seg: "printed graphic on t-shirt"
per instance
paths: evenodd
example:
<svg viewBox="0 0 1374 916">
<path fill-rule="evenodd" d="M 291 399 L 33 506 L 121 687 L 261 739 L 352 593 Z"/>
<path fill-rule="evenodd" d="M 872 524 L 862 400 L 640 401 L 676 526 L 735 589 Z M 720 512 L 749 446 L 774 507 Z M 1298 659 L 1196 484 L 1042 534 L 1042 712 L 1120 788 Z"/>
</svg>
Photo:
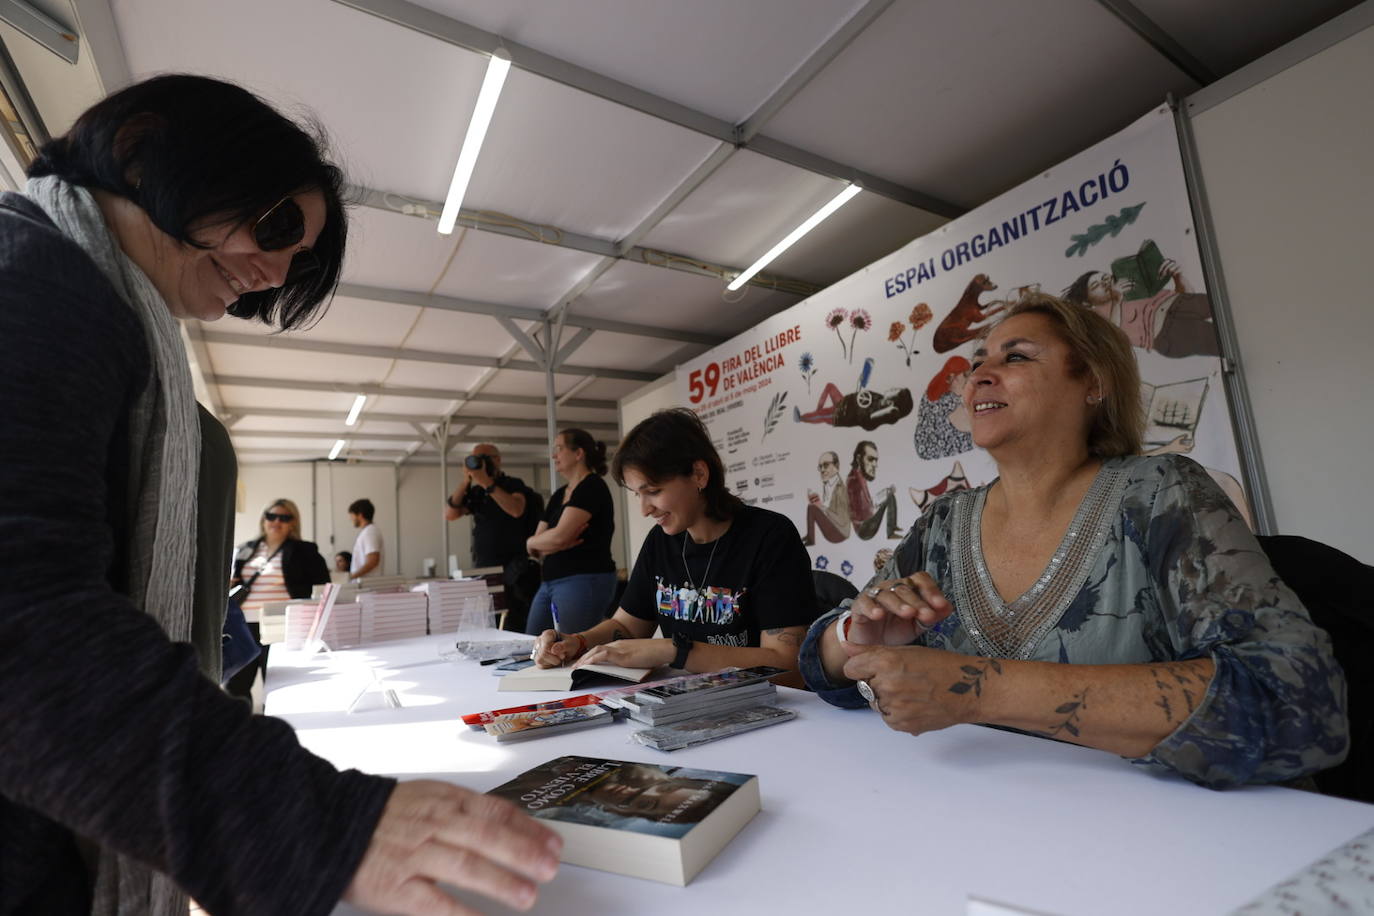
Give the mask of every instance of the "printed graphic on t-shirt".
<svg viewBox="0 0 1374 916">
<path fill-rule="evenodd" d="M 742 615 L 741 603 L 748 589 L 713 586 L 695 588 L 687 585 L 664 581 L 663 577 L 657 577 L 656 602 L 659 615 L 674 623 L 664 628 L 676 632 L 686 632 L 701 641 L 724 646 L 749 646 L 749 632 Z"/>
</svg>

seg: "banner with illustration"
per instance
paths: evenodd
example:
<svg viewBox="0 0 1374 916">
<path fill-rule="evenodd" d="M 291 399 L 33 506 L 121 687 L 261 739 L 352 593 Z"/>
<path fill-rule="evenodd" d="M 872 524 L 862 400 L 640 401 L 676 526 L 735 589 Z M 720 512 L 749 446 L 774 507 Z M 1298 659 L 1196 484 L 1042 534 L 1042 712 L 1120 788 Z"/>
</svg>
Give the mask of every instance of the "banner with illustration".
<svg viewBox="0 0 1374 916">
<path fill-rule="evenodd" d="M 1185 453 L 1203 465 L 1247 514 L 1210 306 L 1207 298 L 1172 114 L 1162 106 L 1123 131 L 678 368 L 678 398 L 702 416 L 725 462 L 728 486 L 746 501 L 787 515 L 802 533 L 815 565 L 863 585 L 933 498 L 951 490 L 985 484 L 997 475 L 990 457 L 974 446 L 961 394 L 976 334 L 1019 298 L 1036 291 L 1054 294 L 1110 317 L 1131 339 L 1140 368 L 1147 411 L 1146 451 Z"/>
</svg>

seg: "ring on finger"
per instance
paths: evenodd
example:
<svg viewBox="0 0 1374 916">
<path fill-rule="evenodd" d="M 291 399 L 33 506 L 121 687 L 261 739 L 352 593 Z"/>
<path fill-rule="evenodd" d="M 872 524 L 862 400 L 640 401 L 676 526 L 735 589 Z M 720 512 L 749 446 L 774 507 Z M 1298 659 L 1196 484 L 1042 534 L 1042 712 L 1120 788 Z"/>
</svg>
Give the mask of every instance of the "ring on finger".
<svg viewBox="0 0 1374 916">
<path fill-rule="evenodd" d="M 865 590 L 864 593 L 868 598 L 876 598 L 884 589 L 880 586 L 874 586 Z"/>
<path fill-rule="evenodd" d="M 862 679 L 857 681 L 857 688 L 859 693 L 870 706 L 876 707 L 877 703 L 877 695 L 867 680 Z"/>
</svg>

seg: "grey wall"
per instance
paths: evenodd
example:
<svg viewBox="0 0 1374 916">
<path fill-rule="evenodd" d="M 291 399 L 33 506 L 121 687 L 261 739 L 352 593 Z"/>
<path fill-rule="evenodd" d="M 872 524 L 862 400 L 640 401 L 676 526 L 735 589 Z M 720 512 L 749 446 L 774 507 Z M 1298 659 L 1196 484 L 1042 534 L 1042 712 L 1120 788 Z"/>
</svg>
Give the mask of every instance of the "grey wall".
<svg viewBox="0 0 1374 916">
<path fill-rule="evenodd" d="M 1374 463 L 1374 277 L 1374 106 L 1369 97 L 1374 81 L 1374 3 L 1366 3 L 1317 31 L 1187 100 L 1227 291 L 1279 533 L 1305 535 L 1340 548 L 1367 563 L 1374 563 L 1374 492 L 1369 473 Z"/>
</svg>

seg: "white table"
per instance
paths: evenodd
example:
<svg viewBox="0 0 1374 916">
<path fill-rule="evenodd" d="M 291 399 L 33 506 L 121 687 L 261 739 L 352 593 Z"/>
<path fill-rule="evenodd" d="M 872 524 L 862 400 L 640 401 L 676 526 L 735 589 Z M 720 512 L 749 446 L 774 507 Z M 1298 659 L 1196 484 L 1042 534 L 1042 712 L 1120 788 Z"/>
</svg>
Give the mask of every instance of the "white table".
<svg viewBox="0 0 1374 916">
<path fill-rule="evenodd" d="M 970 895 L 1060 916 L 1225 913 L 1374 824 L 1374 807 L 1271 786 L 1214 792 L 1171 776 L 1158 776 L 1102 752 L 975 726 L 960 726 L 916 738 L 889 730 L 868 710 L 840 710 L 803 691 L 780 688 L 781 702 L 799 712 L 792 722 L 666 755 L 628 741 L 631 725 L 618 724 L 504 746 L 464 727 L 458 717 L 467 713 L 550 699 L 558 694 L 499 693 L 489 667 L 437 659 L 455 640 L 451 634 L 377 645 L 308 659 L 274 648 L 269 664 L 267 712 L 293 724 L 305 746 L 338 765 L 402 778 L 431 777 L 485 791 L 546 760 L 566 754 L 653 761 L 759 774 L 764 810 L 686 889 L 566 865 L 542 893 L 535 912 L 580 914 L 827 913 L 964 913 Z M 369 694 L 353 715 L 343 711 L 369 680 L 373 666 L 404 705 L 388 709 L 379 693 Z"/>
</svg>

